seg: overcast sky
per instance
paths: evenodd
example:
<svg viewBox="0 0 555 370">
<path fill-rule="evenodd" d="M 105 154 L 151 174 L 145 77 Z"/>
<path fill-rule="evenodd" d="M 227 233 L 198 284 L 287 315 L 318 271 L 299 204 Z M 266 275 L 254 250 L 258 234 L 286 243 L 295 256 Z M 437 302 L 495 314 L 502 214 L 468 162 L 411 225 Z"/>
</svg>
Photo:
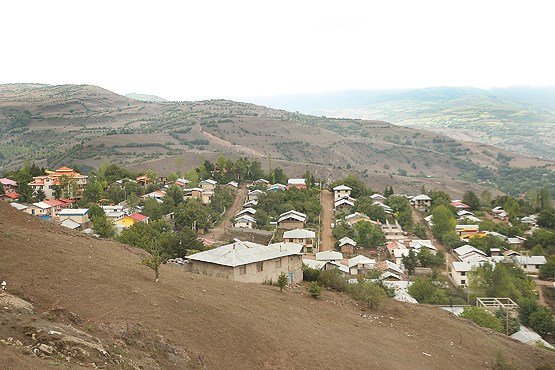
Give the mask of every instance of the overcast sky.
<svg viewBox="0 0 555 370">
<path fill-rule="evenodd" d="M 0 32 L 1 36 L 0 83 L 32 82 L 55 84 L 94 84 L 121 94 L 133 92 L 155 94 L 171 100 L 191 100 L 211 98 L 238 98 L 251 96 L 358 89 L 405 88 L 449 85 L 482 87 L 520 85 L 555 85 L 555 21 L 555 1 L 448 1 L 405 0 L 369 1 L 263 1 L 162 1 L 94 1 L 18 0 L 0 2 Z"/>
</svg>

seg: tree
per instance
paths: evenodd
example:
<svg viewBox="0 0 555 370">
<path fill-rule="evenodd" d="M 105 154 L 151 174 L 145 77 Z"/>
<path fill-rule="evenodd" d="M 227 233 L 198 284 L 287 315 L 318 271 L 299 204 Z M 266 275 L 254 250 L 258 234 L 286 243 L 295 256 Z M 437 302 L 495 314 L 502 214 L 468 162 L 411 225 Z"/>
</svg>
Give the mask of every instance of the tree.
<svg viewBox="0 0 555 370">
<path fill-rule="evenodd" d="M 390 186 L 391 187 L 386 187 L 383 194 L 384 197 L 387 198 L 392 195 L 394 195 L 394 192 L 392 187 Z"/>
<path fill-rule="evenodd" d="M 180 229 L 185 227 L 190 228 L 194 228 L 195 230 L 202 229 L 207 230 L 211 227 L 210 215 L 206 207 L 198 201 L 194 199 L 190 199 L 185 202 L 178 205 L 175 212 L 175 220 L 176 226 Z"/>
<path fill-rule="evenodd" d="M 341 185 L 345 185 L 351 188 L 351 196 L 356 199 L 362 198 L 362 197 L 371 195 L 372 192 L 364 182 L 353 175 L 349 175 L 347 178 L 341 179 L 334 182 L 330 184 L 330 191 L 333 187 Z"/>
<path fill-rule="evenodd" d="M 312 281 L 309 285 L 307 289 L 307 290 L 310 294 L 312 298 L 316 299 L 321 293 L 321 288 L 318 283 L 317 281 Z"/>
<path fill-rule="evenodd" d="M 543 280 L 551 279 L 555 278 L 555 260 L 551 259 L 545 264 L 540 267 L 539 272 L 539 278 Z"/>
<path fill-rule="evenodd" d="M 38 201 L 43 201 L 46 197 L 46 195 L 43 189 L 41 187 L 34 192 L 33 197 L 34 198 Z"/>
<path fill-rule="evenodd" d="M 130 193 L 127 198 L 126 202 L 129 209 L 134 212 L 135 211 L 136 211 L 140 202 L 140 198 L 134 193 Z"/>
<path fill-rule="evenodd" d="M 520 330 L 520 321 L 517 317 L 513 317 L 509 314 L 506 312 L 508 311 L 501 308 L 495 312 L 496 317 L 497 317 L 501 320 L 505 333 L 507 330 L 507 316 L 508 318 L 508 335 L 512 335 Z"/>
<path fill-rule="evenodd" d="M 463 196 L 462 201 L 464 203 L 469 206 L 471 211 L 476 211 L 480 209 L 480 200 L 476 194 L 474 192 L 470 191 L 466 191 Z"/>
<path fill-rule="evenodd" d="M 418 259 L 423 267 L 437 267 L 441 266 L 444 262 L 445 256 L 443 251 L 438 251 L 436 255 L 432 254 L 428 248 L 421 248 L 417 255 Z"/>
<path fill-rule="evenodd" d="M 90 219 L 91 220 L 94 232 L 103 238 L 110 238 L 114 237 L 115 233 L 113 222 L 103 213 L 102 214 Z"/>
<path fill-rule="evenodd" d="M 382 222 L 385 222 L 386 218 L 385 209 L 381 206 L 377 205 L 373 205 L 373 201 L 368 197 L 363 197 L 365 198 L 360 198 L 355 201 L 354 211 L 362 213 L 368 216 L 370 219 Z"/>
<path fill-rule="evenodd" d="M 538 226 L 545 228 L 551 229 L 555 229 L 555 209 L 551 208 L 552 209 L 545 209 L 543 210 L 538 214 L 537 221 Z"/>
<path fill-rule="evenodd" d="M 433 280 L 432 278 L 418 277 L 413 282 L 408 289 L 409 294 L 415 298 L 419 303 L 430 304 L 448 304 L 448 299 L 445 290 L 441 286 L 439 282 Z"/>
<path fill-rule="evenodd" d="M 362 221 L 355 224 L 356 236 L 355 238 L 358 246 L 366 248 L 368 247 L 372 247 L 384 244 L 386 240 L 384 234 L 381 229 L 377 226 L 369 222 Z"/>
<path fill-rule="evenodd" d="M 539 334 L 544 338 L 548 337 L 555 332 L 555 325 L 554 320 L 549 308 L 544 306 L 538 306 L 536 310 L 531 314 L 529 318 L 529 322 L 530 328 Z"/>
<path fill-rule="evenodd" d="M 435 237 L 441 240 L 443 239 L 443 236 L 454 230 L 456 225 L 456 221 L 451 211 L 444 205 L 441 205 L 434 208 L 432 212 L 432 219 L 433 221 L 432 232 Z"/>
<path fill-rule="evenodd" d="M 406 230 L 408 230 L 412 228 L 413 221 L 412 216 L 412 208 L 408 200 L 405 196 L 397 195 L 392 195 L 386 199 L 386 204 L 392 208 L 394 213 L 395 217 L 401 226 Z"/>
<path fill-rule="evenodd" d="M 539 208 L 542 210 L 553 209 L 553 203 L 550 190 L 548 188 L 544 187 L 540 190 L 539 197 Z"/>
<path fill-rule="evenodd" d="M 147 216 L 152 220 L 159 220 L 163 218 L 164 214 L 162 206 L 155 198 L 148 197 L 144 202 L 144 206 L 141 212 L 143 214 Z"/>
<path fill-rule="evenodd" d="M 157 178 L 157 176 L 155 172 L 151 169 L 148 169 L 145 174 L 145 175 L 149 180 L 151 183 L 155 183 Z"/>
<path fill-rule="evenodd" d="M 486 190 L 485 190 L 481 193 L 480 198 L 480 203 L 484 206 L 490 206 L 492 201 L 492 195 L 490 191 Z"/>
<path fill-rule="evenodd" d="M 154 271 L 155 278 L 155 282 L 159 282 L 159 273 L 160 275 L 159 269 L 161 265 L 167 261 L 168 255 L 163 251 L 158 242 L 154 239 L 143 248 L 149 253 L 149 256 L 142 259 L 141 264 L 146 266 L 150 268 Z"/>
<path fill-rule="evenodd" d="M 409 276 L 411 276 L 414 272 L 418 262 L 418 259 L 413 249 L 410 249 L 408 255 L 403 256 L 402 261 L 402 262 L 406 269 Z"/>
<path fill-rule="evenodd" d="M 284 272 L 281 272 L 280 276 L 278 277 L 277 284 L 280 289 L 280 291 L 281 293 L 287 284 L 287 278 Z"/>
<path fill-rule="evenodd" d="M 283 184 L 287 184 L 288 178 L 280 167 L 275 167 L 270 174 L 270 181 L 274 184 L 279 183 Z"/>
<path fill-rule="evenodd" d="M 468 306 L 464 308 L 464 309 L 460 316 L 460 317 L 471 320 L 481 327 L 486 327 L 498 332 L 503 333 L 504 329 L 502 321 L 497 317 L 488 311 L 476 306 Z"/>
<path fill-rule="evenodd" d="M 530 315 L 538 309 L 539 305 L 537 301 L 533 298 L 525 298 L 518 301 L 518 308 L 519 318 L 523 326 L 529 326 L 530 322 Z"/>
<path fill-rule="evenodd" d="M 431 204 L 432 202 L 432 208 L 438 207 L 438 206 L 442 205 L 448 208 L 450 207 L 451 199 L 450 195 L 449 194 L 445 192 L 440 190 L 434 189 L 435 190 L 430 190 L 427 195 L 432 199 Z"/>
<path fill-rule="evenodd" d="M 0 194 L 4 194 L 4 190 L 5 192 L 3 184 L 0 183 Z"/>
</svg>

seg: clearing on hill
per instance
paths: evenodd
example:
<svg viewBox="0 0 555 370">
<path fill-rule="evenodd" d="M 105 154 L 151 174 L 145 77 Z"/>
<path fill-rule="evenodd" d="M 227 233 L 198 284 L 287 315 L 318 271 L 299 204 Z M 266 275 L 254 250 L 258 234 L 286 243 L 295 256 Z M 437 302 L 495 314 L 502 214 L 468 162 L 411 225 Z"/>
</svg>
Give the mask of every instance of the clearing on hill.
<svg viewBox="0 0 555 370">
<path fill-rule="evenodd" d="M 162 369 L 251 369 L 272 368 L 317 369 L 486 369 L 491 368 L 494 356 L 501 350 L 506 360 L 522 370 L 555 363 L 555 353 L 521 344 L 452 316 L 439 308 L 388 301 L 377 311 L 369 310 L 346 296 L 326 291 L 315 301 L 300 287 L 293 287 L 282 293 L 275 287 L 246 284 L 191 274 L 168 266 L 163 266 L 160 283 L 154 283 L 151 270 L 139 264 L 141 251 L 110 241 L 98 240 L 16 211 L 6 203 L 0 202 L 0 278 L 8 282 L 7 294 L 30 303 L 32 307 L 21 302 L 0 311 L 0 368 L 20 369 L 89 367 Z"/>
</svg>

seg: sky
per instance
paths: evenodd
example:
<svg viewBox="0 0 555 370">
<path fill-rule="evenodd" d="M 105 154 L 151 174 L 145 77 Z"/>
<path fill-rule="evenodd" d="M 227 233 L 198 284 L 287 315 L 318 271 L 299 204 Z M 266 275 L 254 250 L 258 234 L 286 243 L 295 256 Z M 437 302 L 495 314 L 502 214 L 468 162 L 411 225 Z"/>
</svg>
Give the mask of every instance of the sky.
<svg viewBox="0 0 555 370">
<path fill-rule="evenodd" d="M 30 1 L 0 1 L 0 32 L 2 36 L 0 62 L 0 83 L 94 84 L 121 94 L 134 92 L 158 95 L 170 100 L 241 99 L 248 97 L 363 89 L 412 88 L 442 86 L 500 87 L 518 85 L 543 86 L 555 85 L 555 52 L 553 37 L 555 33 L 555 1 L 440 0 L 334 1 L 285 0 L 275 1 L 163 1 L 112 0 Z"/>
</svg>

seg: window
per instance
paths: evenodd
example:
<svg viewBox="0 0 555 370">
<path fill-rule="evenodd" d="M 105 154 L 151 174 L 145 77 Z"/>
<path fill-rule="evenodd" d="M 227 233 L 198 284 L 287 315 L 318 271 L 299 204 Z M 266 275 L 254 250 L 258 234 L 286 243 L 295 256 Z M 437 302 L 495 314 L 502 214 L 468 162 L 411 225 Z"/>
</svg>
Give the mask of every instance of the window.
<svg viewBox="0 0 555 370">
<path fill-rule="evenodd" d="M 464 279 L 461 280 L 461 285 L 465 285 L 465 283 L 466 283 Z"/>
<path fill-rule="evenodd" d="M 535 269 L 539 269 L 540 267 L 540 265 L 535 265 Z"/>
<path fill-rule="evenodd" d="M 257 262 L 256 267 L 256 271 L 258 272 L 262 272 L 263 270 L 263 262 Z"/>
<path fill-rule="evenodd" d="M 461 276 L 465 276 L 466 272 L 461 272 Z"/>
<path fill-rule="evenodd" d="M 280 257 L 279 259 L 275 260 L 275 268 L 281 268 L 282 264 L 281 259 Z"/>
<path fill-rule="evenodd" d="M 246 274 L 246 265 L 243 265 L 239 267 L 239 274 L 242 275 Z"/>
</svg>

